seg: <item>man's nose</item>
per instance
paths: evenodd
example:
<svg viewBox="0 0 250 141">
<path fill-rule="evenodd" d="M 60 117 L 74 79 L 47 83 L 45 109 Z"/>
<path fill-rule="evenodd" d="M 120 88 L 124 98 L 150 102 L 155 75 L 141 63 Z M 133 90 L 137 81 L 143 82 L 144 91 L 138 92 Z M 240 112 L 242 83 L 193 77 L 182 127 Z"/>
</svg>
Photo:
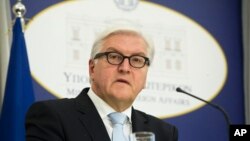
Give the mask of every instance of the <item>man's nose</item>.
<svg viewBox="0 0 250 141">
<path fill-rule="evenodd" d="M 125 73 L 130 72 L 131 67 L 129 62 L 129 58 L 125 58 L 121 64 L 119 65 L 118 70 L 121 72 L 127 72 Z"/>
</svg>

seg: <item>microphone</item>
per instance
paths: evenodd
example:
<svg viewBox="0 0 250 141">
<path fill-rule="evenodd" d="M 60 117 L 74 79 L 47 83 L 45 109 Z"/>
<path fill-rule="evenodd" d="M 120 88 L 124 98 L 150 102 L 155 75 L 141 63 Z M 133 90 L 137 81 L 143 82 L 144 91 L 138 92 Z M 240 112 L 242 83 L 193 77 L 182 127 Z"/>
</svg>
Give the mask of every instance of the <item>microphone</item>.
<svg viewBox="0 0 250 141">
<path fill-rule="evenodd" d="M 213 107 L 221 112 L 223 112 L 221 113 L 225 116 L 224 117 L 226 120 L 228 128 L 228 130 L 231 124 L 229 117 L 225 111 L 222 107 L 211 102 L 205 100 L 201 98 L 187 92 L 178 87 L 176 89 L 177 93 L 178 92 L 186 94 L 194 98 L 204 102 Z"/>
</svg>

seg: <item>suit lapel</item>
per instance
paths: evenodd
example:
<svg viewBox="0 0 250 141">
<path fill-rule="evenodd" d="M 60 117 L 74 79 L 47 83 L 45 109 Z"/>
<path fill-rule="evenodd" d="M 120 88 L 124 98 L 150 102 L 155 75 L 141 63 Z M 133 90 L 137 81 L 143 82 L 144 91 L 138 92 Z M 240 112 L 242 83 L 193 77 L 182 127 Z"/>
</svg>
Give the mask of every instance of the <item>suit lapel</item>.
<svg viewBox="0 0 250 141">
<path fill-rule="evenodd" d="M 149 122 L 148 116 L 144 113 L 138 111 L 133 108 L 132 111 L 132 132 L 145 131 L 150 131 Z"/>
<path fill-rule="evenodd" d="M 88 97 L 87 93 L 89 89 L 90 88 L 85 88 L 76 99 L 76 107 L 79 112 L 79 119 L 90 135 L 93 141 L 110 141 L 110 139 L 104 124 L 101 118 L 98 113 L 98 112 L 90 98 Z"/>
</svg>

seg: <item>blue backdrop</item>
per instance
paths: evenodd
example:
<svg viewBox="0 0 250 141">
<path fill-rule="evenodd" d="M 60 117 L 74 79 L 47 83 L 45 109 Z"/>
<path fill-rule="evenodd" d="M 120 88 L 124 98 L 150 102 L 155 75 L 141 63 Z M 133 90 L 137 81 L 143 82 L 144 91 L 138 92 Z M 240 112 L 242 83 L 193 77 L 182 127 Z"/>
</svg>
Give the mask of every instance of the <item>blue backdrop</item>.
<svg viewBox="0 0 250 141">
<path fill-rule="evenodd" d="M 228 65 L 228 74 L 226 82 L 220 93 L 212 102 L 222 106 L 226 110 L 229 115 L 230 119 L 233 124 L 240 124 L 244 123 L 243 75 L 243 56 L 241 22 L 241 0 L 175 0 L 151 0 L 150 2 L 159 4 L 180 12 L 198 23 L 211 33 L 221 46 L 225 54 Z M 163 119 L 177 126 L 179 130 L 179 141 L 228 141 L 228 131 L 225 119 L 221 113 L 207 105 L 197 110 L 187 114 L 167 119 Z M 31 18 L 45 8 L 61 1 L 62 0 L 37 0 L 33 1 L 27 0 L 22 0 L 27 9 L 26 18 Z M 53 99 L 56 98 L 49 93 L 35 81 L 33 81 L 36 94 L 36 100 Z M 12 4 L 16 2 L 15 0 L 11 0 Z"/>
</svg>

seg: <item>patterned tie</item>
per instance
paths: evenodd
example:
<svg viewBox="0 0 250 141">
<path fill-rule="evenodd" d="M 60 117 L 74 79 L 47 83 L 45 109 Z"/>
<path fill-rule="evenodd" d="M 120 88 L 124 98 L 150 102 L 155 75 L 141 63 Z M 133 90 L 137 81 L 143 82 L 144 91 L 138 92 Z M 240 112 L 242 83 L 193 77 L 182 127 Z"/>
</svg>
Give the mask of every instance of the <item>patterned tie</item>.
<svg viewBox="0 0 250 141">
<path fill-rule="evenodd" d="M 113 125 L 112 141 L 127 141 L 127 140 L 124 134 L 123 129 L 123 125 L 126 121 L 127 120 L 127 116 L 123 114 L 118 112 L 115 112 L 108 115 L 108 116 L 110 119 Z"/>
</svg>

